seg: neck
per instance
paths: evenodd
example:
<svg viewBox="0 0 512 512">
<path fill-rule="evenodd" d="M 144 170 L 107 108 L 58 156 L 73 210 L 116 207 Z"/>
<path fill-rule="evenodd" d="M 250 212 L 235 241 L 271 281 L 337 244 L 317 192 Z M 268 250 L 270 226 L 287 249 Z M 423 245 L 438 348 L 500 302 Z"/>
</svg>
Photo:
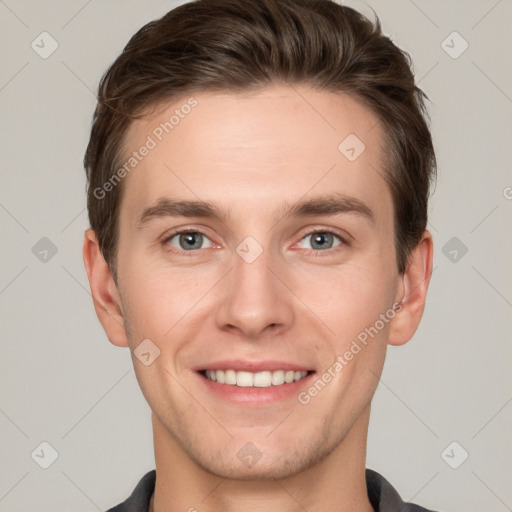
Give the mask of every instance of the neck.
<svg viewBox="0 0 512 512">
<path fill-rule="evenodd" d="M 228 512 L 243 510 L 247 512 L 294 512 L 300 508 L 309 512 L 332 510 L 339 512 L 373 512 L 367 493 L 365 473 L 365 455 L 370 407 L 368 406 L 361 414 L 340 444 L 330 453 L 318 462 L 298 473 L 281 479 L 257 480 L 240 480 L 228 479 L 215 475 L 196 464 L 182 449 L 156 416 L 152 414 L 156 469 L 155 491 L 151 499 L 150 512 L 211 512 L 221 510 Z"/>
</svg>

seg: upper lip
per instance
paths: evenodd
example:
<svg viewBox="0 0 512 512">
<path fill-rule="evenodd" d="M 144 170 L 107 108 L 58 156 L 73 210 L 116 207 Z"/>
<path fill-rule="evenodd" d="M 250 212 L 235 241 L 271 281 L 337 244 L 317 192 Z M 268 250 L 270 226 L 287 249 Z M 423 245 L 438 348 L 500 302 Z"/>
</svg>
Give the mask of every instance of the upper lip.
<svg viewBox="0 0 512 512">
<path fill-rule="evenodd" d="M 284 370 L 303 371 L 312 371 L 311 367 L 299 364 L 281 361 L 265 361 L 231 360 L 221 360 L 223 361 L 218 361 L 194 368 L 195 371 L 211 370 L 210 371 L 231 369 L 237 371 L 255 372 Z"/>
</svg>

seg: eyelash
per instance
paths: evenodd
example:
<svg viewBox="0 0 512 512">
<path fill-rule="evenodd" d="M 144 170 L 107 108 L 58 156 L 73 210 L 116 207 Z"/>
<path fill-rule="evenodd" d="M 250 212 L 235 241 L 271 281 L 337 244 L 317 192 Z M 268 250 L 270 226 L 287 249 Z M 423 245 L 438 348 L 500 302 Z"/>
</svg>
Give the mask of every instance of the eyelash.
<svg viewBox="0 0 512 512">
<path fill-rule="evenodd" d="M 307 250 L 306 255 L 321 256 L 330 255 L 334 252 L 341 249 L 345 246 L 349 245 L 345 238 L 341 236 L 336 232 L 326 229 L 315 229 L 308 232 L 299 240 L 301 241 L 307 237 L 318 233 L 323 234 L 330 234 L 336 237 L 340 240 L 341 244 L 332 248 L 324 250 L 319 250 L 311 249 Z M 192 233 L 198 233 L 208 238 L 208 235 L 197 229 L 187 228 L 185 229 L 177 230 L 168 235 L 167 234 L 160 244 L 165 247 L 170 252 L 188 257 L 194 256 L 198 250 L 186 251 L 182 250 L 178 250 L 175 248 L 169 249 L 168 242 L 177 235 Z"/>
<path fill-rule="evenodd" d="M 346 246 L 348 246 L 348 243 L 344 237 L 340 236 L 337 232 L 327 229 L 313 229 L 302 236 L 300 240 L 301 241 L 305 238 L 318 233 L 323 234 L 330 234 L 339 239 L 341 243 L 335 247 L 324 250 L 305 249 L 307 256 L 328 256 L 333 254 L 342 249 Z"/>
</svg>

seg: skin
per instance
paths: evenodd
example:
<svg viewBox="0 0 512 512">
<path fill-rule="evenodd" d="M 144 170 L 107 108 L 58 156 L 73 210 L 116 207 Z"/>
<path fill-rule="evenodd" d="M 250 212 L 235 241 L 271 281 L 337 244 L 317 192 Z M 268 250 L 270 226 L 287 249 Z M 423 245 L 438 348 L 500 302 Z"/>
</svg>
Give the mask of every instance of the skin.
<svg viewBox="0 0 512 512">
<path fill-rule="evenodd" d="M 195 93 L 198 104 L 124 179 L 124 195 L 120 208 L 120 235 L 118 257 L 118 286 L 101 255 L 94 231 L 85 231 L 83 255 L 97 314 L 111 343 L 131 350 L 136 377 L 151 408 L 157 479 L 151 506 L 154 512 L 197 511 L 370 511 L 364 472 L 370 403 L 382 371 L 387 345 L 402 345 L 412 337 L 420 322 L 432 269 L 432 238 L 428 230 L 412 253 L 409 266 L 403 276 L 398 273 L 394 246 L 393 205 L 389 190 L 382 176 L 381 126 L 372 111 L 351 96 L 277 84 L 254 93 Z M 220 359 L 282 360 L 306 365 L 321 376 L 350 346 L 357 335 L 404 298 L 400 312 L 305 406 L 294 397 L 275 403 L 250 406 L 228 403 L 209 392 L 192 369 Z M 373 211 L 374 223 L 355 213 L 284 217 L 281 205 L 333 193 L 342 193 L 363 201 Z M 230 215 L 222 221 L 201 217 L 164 216 L 150 220 L 139 229 L 137 222 L 142 212 L 161 198 L 212 201 Z M 141 146 L 152 131 L 186 101 L 187 97 L 132 123 L 126 138 L 127 153 Z M 179 235 L 165 242 L 173 228 L 192 228 L 205 235 L 200 249 L 188 250 Z M 356 134 L 367 148 L 353 163 L 337 149 L 348 134 Z M 133 356 L 133 350 L 147 337 L 159 348 L 161 354 L 147 367 Z M 254 262 L 248 264 L 235 250 L 247 236 L 253 237 L 264 250 Z M 263 456 L 251 467 L 244 465 L 236 454 L 246 443 L 253 443 Z M 313 228 L 336 234 L 320 247 L 309 234 Z"/>
</svg>

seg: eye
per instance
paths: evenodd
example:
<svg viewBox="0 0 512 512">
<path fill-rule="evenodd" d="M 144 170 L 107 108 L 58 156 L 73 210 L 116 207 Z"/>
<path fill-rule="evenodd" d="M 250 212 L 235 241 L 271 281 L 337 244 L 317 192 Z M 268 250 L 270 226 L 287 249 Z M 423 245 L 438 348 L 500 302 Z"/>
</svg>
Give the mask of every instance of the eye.
<svg viewBox="0 0 512 512">
<path fill-rule="evenodd" d="M 340 245 L 345 241 L 342 238 L 335 234 L 331 232 L 327 231 L 313 231 L 305 236 L 300 243 L 309 240 L 308 246 L 301 248 L 310 249 L 314 251 L 322 251 L 326 250 L 331 249 Z M 335 243 L 336 238 L 340 242 L 336 244 Z"/>
<path fill-rule="evenodd" d="M 165 239 L 163 243 L 168 244 L 178 249 L 190 252 L 197 249 L 201 249 L 213 246 L 212 245 L 211 241 L 202 233 L 198 231 L 185 230 L 176 232 Z M 205 242 L 210 245 L 204 245 Z"/>
</svg>

